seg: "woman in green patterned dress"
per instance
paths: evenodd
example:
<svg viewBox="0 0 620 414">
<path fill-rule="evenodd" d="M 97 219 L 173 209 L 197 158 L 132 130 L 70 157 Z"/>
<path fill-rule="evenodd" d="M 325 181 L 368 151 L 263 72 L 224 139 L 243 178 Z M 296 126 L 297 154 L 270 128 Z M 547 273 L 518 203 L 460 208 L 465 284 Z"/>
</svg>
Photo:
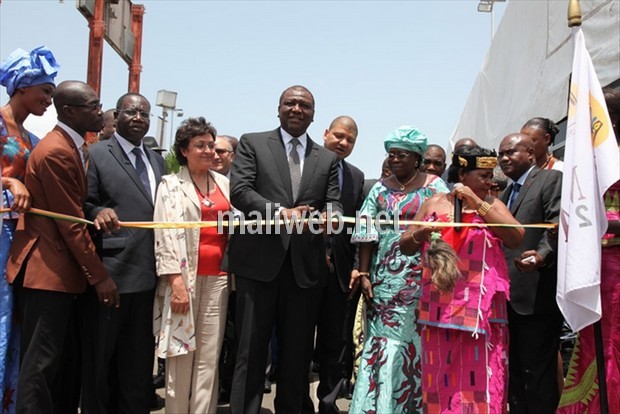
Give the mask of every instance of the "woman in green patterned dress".
<svg viewBox="0 0 620 414">
<path fill-rule="evenodd" d="M 411 221 L 424 201 L 438 192 L 448 192 L 447 186 L 439 177 L 419 172 L 420 163 L 427 146 L 427 137 L 414 127 L 404 126 L 389 134 L 385 141 L 385 148 L 388 153 L 388 162 L 393 175 L 377 182 L 371 190 L 362 207 L 359 230 L 352 235 L 352 242 L 360 243 L 359 256 L 359 278 L 352 280 L 352 286 L 360 284 L 367 303 L 367 331 L 361 363 L 350 408 L 350 413 L 416 413 L 421 411 L 422 397 L 420 382 L 421 365 L 420 356 L 420 339 L 416 322 L 420 285 L 421 268 L 419 254 L 408 256 L 401 254 L 399 247 L 400 236 L 407 226 L 400 224 L 375 224 L 364 219 L 386 218 Z"/>
</svg>

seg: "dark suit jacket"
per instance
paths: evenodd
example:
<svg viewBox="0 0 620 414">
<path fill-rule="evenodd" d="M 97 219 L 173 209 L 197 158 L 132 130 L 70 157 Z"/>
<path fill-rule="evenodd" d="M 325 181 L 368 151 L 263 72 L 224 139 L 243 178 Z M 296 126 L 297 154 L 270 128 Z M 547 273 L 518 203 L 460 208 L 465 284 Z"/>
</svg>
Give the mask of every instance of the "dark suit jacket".
<svg viewBox="0 0 620 414">
<path fill-rule="evenodd" d="M 97 143 L 89 147 L 90 158 L 88 172 L 88 196 L 84 209 L 87 218 L 92 221 L 103 208 L 113 208 L 121 221 L 153 221 L 154 205 L 132 164 L 114 135 L 108 140 Z M 93 240 L 105 266 L 116 283 L 120 293 L 129 293 L 142 292 L 154 289 L 156 282 L 153 230 L 123 227 L 111 234 L 100 232 L 93 233 Z M 148 160 L 152 166 L 156 181 L 156 187 L 165 171 L 163 156 L 145 147 Z"/>
<path fill-rule="evenodd" d="M 351 235 L 345 228 L 341 233 L 331 236 L 331 247 L 335 272 L 338 277 L 339 285 L 343 292 L 349 292 L 349 287 L 350 276 L 356 257 L 356 251 L 357 245 L 350 243 Z M 356 212 L 360 210 L 364 200 L 363 192 L 364 182 L 364 175 L 359 169 L 343 160 L 343 181 L 341 193 L 341 202 L 344 216 L 351 217 L 355 217 Z"/>
<path fill-rule="evenodd" d="M 510 275 L 511 286 L 510 291 L 510 302 L 513 309 L 519 314 L 527 315 L 556 312 L 558 308 L 555 300 L 557 279 L 557 239 L 550 237 L 546 229 L 537 229 L 527 228 L 525 234 L 523 243 L 516 249 L 505 249 L 506 258 Z M 528 176 L 514 204 L 509 208 L 516 220 L 523 224 L 550 222 L 555 223 L 559 222 L 562 174 L 558 171 L 548 170 L 542 171 L 535 166 Z M 544 267 L 534 272 L 521 272 L 515 267 L 513 258 L 520 257 L 522 252 L 527 250 L 536 250 L 545 261 Z M 513 186 L 511 183 L 502 194 L 500 198 L 507 205 Z"/>
<path fill-rule="evenodd" d="M 108 274 L 98 257 L 86 225 L 62 220 L 55 220 L 32 214 L 22 214 L 19 220 L 7 265 L 7 279 L 9 283 L 13 282 L 21 269 L 25 267 L 23 286 L 29 288 L 78 294 L 85 291 L 88 283 L 95 284 L 107 278 Z M 87 196 L 87 182 L 79 151 L 71 137 L 57 125 L 34 149 L 29 159 L 26 169 L 25 184 L 31 194 L 32 207 L 81 218 L 85 218 L 82 208 Z"/>
<path fill-rule="evenodd" d="M 372 188 L 379 180 L 377 179 L 365 179 L 363 189 L 363 195 L 364 199 L 366 198 Z"/>
<path fill-rule="evenodd" d="M 246 134 L 241 137 L 231 174 L 231 203 L 245 215 L 246 219 L 251 219 L 250 213 L 254 211 L 261 214 L 263 219 L 272 219 L 279 207 L 290 208 L 300 205 L 307 204 L 319 211 L 324 210 L 328 203 L 332 204 L 333 211 L 341 211 L 338 177 L 338 160 L 335 154 L 319 146 L 308 137 L 298 200 L 293 200 L 286 150 L 278 129 L 266 132 Z M 293 235 L 283 231 L 279 234 L 240 234 L 238 229 L 231 237 L 229 244 L 229 257 L 228 270 L 238 276 L 261 281 L 271 281 L 277 276 L 289 251 L 297 284 L 301 287 L 319 287 L 326 283 L 327 268 L 323 235 L 309 232 Z"/>
</svg>

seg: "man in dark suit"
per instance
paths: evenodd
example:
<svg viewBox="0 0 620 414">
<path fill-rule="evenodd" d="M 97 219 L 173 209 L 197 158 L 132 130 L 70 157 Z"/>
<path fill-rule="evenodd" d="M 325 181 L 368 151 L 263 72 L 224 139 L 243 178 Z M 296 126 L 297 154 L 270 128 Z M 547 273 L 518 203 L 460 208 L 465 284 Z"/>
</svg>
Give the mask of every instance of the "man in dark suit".
<svg viewBox="0 0 620 414">
<path fill-rule="evenodd" d="M 508 312 L 510 333 L 509 356 L 509 401 L 511 414 L 554 413 L 559 401 L 559 392 L 557 378 L 557 358 L 559 346 L 559 335 L 563 319 L 556 302 L 557 262 L 557 239 L 545 229 L 526 228 L 523 244 L 518 249 L 505 249 L 511 284 Z M 512 134 L 502 140 L 498 153 L 501 170 L 514 182 L 501 194 L 501 199 L 520 223 L 525 224 L 549 222 L 558 223 L 559 218 L 562 174 L 557 171 L 542 171 L 535 166 L 533 144 L 528 135 Z"/>
<path fill-rule="evenodd" d="M 327 267 L 323 234 L 307 231 L 287 233 L 283 226 L 261 228 L 261 234 L 241 234 L 238 228 L 230 239 L 228 271 L 235 274 L 237 287 L 237 314 L 238 350 L 231 397 L 231 412 L 236 413 L 259 413 L 263 393 L 267 350 L 272 329 L 275 321 L 279 347 L 277 384 L 276 411 L 282 413 L 300 413 L 302 405 L 308 368 L 312 354 L 314 330 L 321 291 L 327 281 Z M 232 171 L 231 186 L 231 203 L 246 216 L 259 214 L 265 219 L 298 217 L 311 211 L 324 211 L 331 204 L 333 211 L 340 211 L 338 180 L 338 160 L 336 155 L 314 143 L 306 132 L 314 117 L 314 97 L 304 86 L 292 86 L 282 93 L 278 108 L 280 128 L 267 132 L 247 134 L 241 137 Z"/>
<path fill-rule="evenodd" d="M 153 303 L 156 279 L 153 230 L 119 227 L 119 221 L 152 221 L 155 193 L 164 171 L 164 160 L 159 154 L 146 147 L 142 141 L 150 126 L 150 104 L 146 98 L 136 93 L 127 93 L 118 100 L 114 115 L 116 119 L 116 131 L 110 139 L 91 146 L 88 173 L 89 192 L 85 207 L 86 217 L 94 221 L 97 232 L 93 239 L 104 265 L 117 284 L 123 306 L 119 308 L 107 308 L 99 304 L 92 290 L 87 291 L 82 304 L 83 384 L 82 413 L 148 413 L 152 394 L 152 377 L 154 353 L 154 342 L 152 324 Z"/>
<path fill-rule="evenodd" d="M 85 224 L 52 219 L 32 214 L 20 216 L 7 267 L 7 280 L 15 285 L 21 321 L 21 359 L 16 406 L 16 413 L 76 413 L 79 394 L 79 364 L 76 360 L 79 353 L 77 299 L 89 285 L 93 286 L 99 303 L 106 306 L 119 306 L 119 299 L 116 285 L 97 256 L 96 251 Z M 59 85 L 54 96 L 54 104 L 58 114 L 58 124 L 33 150 L 26 169 L 25 184 L 31 195 L 32 207 L 81 218 L 85 216 L 82 209 L 87 196 L 87 180 L 84 165 L 88 163 L 88 151 L 83 137 L 86 132 L 99 132 L 103 125 L 103 115 L 98 97 L 94 90 L 84 82 L 66 81 Z"/>
<path fill-rule="evenodd" d="M 353 360 L 352 335 L 354 316 L 359 294 L 351 296 L 349 285 L 352 271 L 357 268 L 356 246 L 350 242 L 351 235 L 345 227 L 340 233 L 326 236 L 327 261 L 328 267 L 327 284 L 323 289 L 317 326 L 316 351 L 319 367 L 319 384 L 317 392 L 320 413 L 340 413 L 335 401 L 341 388 L 347 388 L 351 377 Z M 354 148 L 358 133 L 358 129 L 354 120 L 347 116 L 340 116 L 333 121 L 324 133 L 324 147 L 336 154 L 339 160 L 339 182 L 341 193 L 341 202 L 344 216 L 355 217 L 357 211 L 362 207 L 363 199 L 364 174 L 356 167 L 345 161 Z"/>
</svg>

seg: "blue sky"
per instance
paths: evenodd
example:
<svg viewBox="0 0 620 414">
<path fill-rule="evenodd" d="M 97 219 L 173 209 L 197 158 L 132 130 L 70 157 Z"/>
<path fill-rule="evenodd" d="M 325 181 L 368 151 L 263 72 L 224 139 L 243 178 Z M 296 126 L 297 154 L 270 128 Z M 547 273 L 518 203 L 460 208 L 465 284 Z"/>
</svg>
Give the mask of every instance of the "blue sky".
<svg viewBox="0 0 620 414">
<path fill-rule="evenodd" d="M 277 105 L 280 93 L 291 84 L 302 84 L 312 91 L 316 100 L 315 121 L 308 130 L 312 138 L 321 144 L 324 130 L 337 115 L 350 115 L 357 121 L 360 132 L 355 150 L 349 159 L 370 177 L 377 177 L 384 156 L 383 139 L 391 130 L 406 124 L 415 125 L 428 135 L 430 143 L 446 146 L 482 64 L 490 43 L 491 14 L 477 12 L 477 0 L 393 1 L 199 1 L 145 0 L 142 58 L 141 93 L 151 101 L 154 115 L 161 115 L 161 109 L 155 106 L 156 92 L 161 89 L 177 91 L 177 107 L 184 109 L 184 116 L 203 116 L 215 125 L 219 133 L 239 136 L 246 132 L 270 130 L 278 126 Z M 71 79 L 86 80 L 89 31 L 86 20 L 76 8 L 74 1 L 3 0 L 0 4 L 0 58 L 4 58 L 16 48 L 30 49 L 45 44 L 51 49 L 62 66 L 57 81 Z M 105 108 L 114 107 L 117 98 L 127 91 L 128 70 L 124 61 L 106 44 L 104 51 L 101 99 Z M 506 3 L 496 3 L 495 24 L 499 22 Z M 157 116 L 151 120 L 150 136 L 156 134 Z M 0 101 L 3 105 L 8 98 L 2 89 Z M 182 118 L 174 118 L 176 127 Z"/>
</svg>

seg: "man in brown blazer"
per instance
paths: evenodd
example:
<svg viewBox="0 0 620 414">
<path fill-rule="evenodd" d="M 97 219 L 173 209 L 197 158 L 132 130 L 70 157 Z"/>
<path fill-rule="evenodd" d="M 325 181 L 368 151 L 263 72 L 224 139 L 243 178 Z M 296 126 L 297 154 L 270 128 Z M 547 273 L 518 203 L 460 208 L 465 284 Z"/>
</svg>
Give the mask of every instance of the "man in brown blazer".
<svg viewBox="0 0 620 414">
<path fill-rule="evenodd" d="M 85 225 L 68 221 L 51 219 L 31 214 L 20 216 L 6 271 L 7 280 L 15 286 L 22 326 L 21 349 L 21 364 L 18 382 L 16 408 L 17 413 L 76 413 L 79 396 L 79 347 L 77 327 L 77 299 L 89 284 L 94 286 L 100 301 L 110 306 L 120 306 L 117 288 L 100 261 Z M 104 124 L 101 104 L 94 90 L 84 82 L 67 81 L 58 85 L 54 98 L 54 104 L 58 114 L 58 125 L 45 137 L 31 154 L 26 170 L 25 184 L 31 195 L 32 207 L 82 218 L 84 217 L 82 208 L 87 196 L 87 182 L 85 172 L 88 154 L 83 137 L 86 132 L 99 132 Z"/>
</svg>

